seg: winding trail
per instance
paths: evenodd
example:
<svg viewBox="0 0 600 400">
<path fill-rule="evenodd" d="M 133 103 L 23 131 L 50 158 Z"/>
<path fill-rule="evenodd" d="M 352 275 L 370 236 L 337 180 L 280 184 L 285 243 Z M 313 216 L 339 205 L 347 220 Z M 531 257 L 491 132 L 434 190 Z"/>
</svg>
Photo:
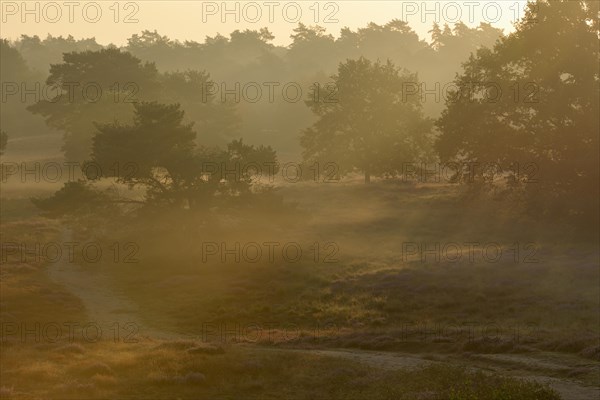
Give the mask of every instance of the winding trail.
<svg viewBox="0 0 600 400">
<path fill-rule="evenodd" d="M 371 366 L 390 370 L 425 367 L 436 364 L 450 364 L 464 367 L 474 370 L 480 370 L 521 379 L 533 380 L 549 386 L 559 393 L 564 400 L 593 400 L 600 399 L 600 387 L 585 385 L 579 381 L 549 376 L 552 372 L 558 369 L 568 369 L 566 365 L 551 364 L 542 354 L 529 356 L 519 355 L 502 355 L 502 362 L 495 362 L 493 355 L 484 355 L 475 361 L 457 357 L 444 361 L 430 360 L 414 354 L 409 354 L 360 350 L 334 349 L 295 349 L 273 348 L 264 348 L 264 351 L 283 352 L 299 352 L 332 357 L 337 357 L 363 363 Z M 598 363 L 587 359 L 586 364 L 595 366 L 600 371 Z M 518 367 L 519 363 L 525 361 L 530 368 Z M 509 360 L 513 363 L 514 367 L 506 367 Z"/>
<path fill-rule="evenodd" d="M 423 367 L 437 363 L 451 363 L 473 369 L 486 371 L 519 378 L 534 380 L 548 385 L 558 392 L 564 400 L 589 400 L 600 399 L 600 387 L 583 385 L 580 381 L 552 376 L 559 372 L 583 366 L 596 369 L 600 374 L 600 363 L 595 361 L 560 355 L 556 353 L 543 353 L 531 355 L 496 354 L 480 355 L 467 359 L 457 357 L 444 361 L 435 361 L 413 354 L 359 350 L 335 349 L 296 349 L 252 346 L 245 344 L 238 345 L 266 352 L 299 352 L 330 357 L 338 357 L 389 370 Z M 115 322 L 120 328 L 127 327 L 130 332 L 132 325 L 137 328 L 136 334 L 142 337 L 163 340 L 174 340 L 195 339 L 195 336 L 174 332 L 170 332 L 148 327 L 139 317 L 138 306 L 112 288 L 108 276 L 101 271 L 83 267 L 67 260 L 48 265 L 47 272 L 50 278 L 81 299 L 85 307 L 89 321 L 101 327 L 102 331 L 114 329 Z M 64 230 L 61 235 L 62 243 L 72 241 L 70 230 Z"/>
<path fill-rule="evenodd" d="M 116 292 L 110 283 L 108 276 L 101 271 L 93 268 L 85 268 L 77 264 L 61 258 L 60 262 L 52 263 L 47 268 L 47 275 L 55 282 L 63 286 L 71 293 L 80 298 L 85 308 L 88 319 L 87 323 L 92 323 L 101 328 L 103 332 L 112 332 L 117 326 L 121 334 L 130 334 L 134 337 L 146 337 L 158 339 L 173 340 L 191 338 L 189 336 L 173 332 L 164 331 L 149 327 L 140 319 L 138 311 L 139 307 L 126 298 L 123 294 Z M 72 232 L 65 228 L 61 233 L 61 239 L 62 243 L 72 242 Z"/>
</svg>

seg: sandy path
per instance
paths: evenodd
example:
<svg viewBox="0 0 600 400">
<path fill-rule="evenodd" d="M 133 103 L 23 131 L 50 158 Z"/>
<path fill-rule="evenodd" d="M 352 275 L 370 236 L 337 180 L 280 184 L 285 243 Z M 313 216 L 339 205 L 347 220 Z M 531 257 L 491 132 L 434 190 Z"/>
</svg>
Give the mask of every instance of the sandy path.
<svg viewBox="0 0 600 400">
<path fill-rule="evenodd" d="M 108 277 L 103 273 L 92 266 L 86 268 L 68 261 L 66 257 L 58 262 L 50 264 L 47 269 L 48 276 L 57 283 L 62 285 L 70 292 L 81 299 L 85 308 L 88 319 L 87 323 L 92 323 L 101 328 L 103 333 L 102 338 L 112 337 L 117 326 L 121 337 L 125 336 L 129 339 L 144 337 L 151 337 L 157 339 L 166 339 L 170 340 L 187 338 L 186 335 L 154 329 L 147 326 L 139 317 L 138 306 L 113 289 Z M 61 234 L 62 243 L 72 242 L 72 235 L 70 231 L 65 229 Z"/>
<path fill-rule="evenodd" d="M 308 349 L 263 348 L 267 351 L 299 352 L 332 357 L 340 357 L 372 366 L 391 370 L 423 367 L 434 364 L 450 363 L 476 370 L 482 370 L 508 376 L 536 381 L 548 385 L 560 394 L 564 400 L 593 400 L 600 399 L 600 388 L 585 385 L 578 381 L 544 375 L 544 372 L 554 372 L 559 368 L 567 370 L 568 366 L 555 364 L 551 365 L 544 357 L 519 355 L 515 356 L 515 365 L 525 362 L 529 368 L 507 368 L 506 364 L 511 355 L 496 355 L 502 358 L 501 362 L 496 362 L 494 355 L 482 357 L 480 362 L 476 363 L 462 359 L 453 359 L 449 361 L 433 361 L 414 354 L 408 354 L 360 350 L 332 349 L 323 350 L 319 349 Z M 595 366 L 598 367 L 598 362 L 588 361 Z M 487 361 L 483 361 L 485 357 Z"/>
</svg>

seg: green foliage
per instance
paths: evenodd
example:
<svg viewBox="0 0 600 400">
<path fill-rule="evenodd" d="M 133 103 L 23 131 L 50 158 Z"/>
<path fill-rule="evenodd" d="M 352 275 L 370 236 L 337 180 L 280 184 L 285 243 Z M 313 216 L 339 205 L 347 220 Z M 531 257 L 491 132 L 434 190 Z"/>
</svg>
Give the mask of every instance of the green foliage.
<svg viewBox="0 0 600 400">
<path fill-rule="evenodd" d="M 502 35 L 502 30 L 494 27 L 488 23 L 481 23 L 478 27 L 470 28 L 462 22 L 458 22 L 452 29 L 446 23 L 443 30 L 435 22 L 431 30 L 432 46 L 440 56 L 449 61 L 462 61 L 466 59 L 473 50 L 483 47 L 491 47 Z"/>
<path fill-rule="evenodd" d="M 592 2 L 576 1 L 539 1 L 529 4 L 525 19 L 518 24 L 516 32 L 501 40 L 492 50 L 482 49 L 464 65 L 465 72 L 456 79 L 458 89 L 451 94 L 446 109 L 437 124 L 442 133 L 437 142 L 437 149 L 443 161 L 490 163 L 500 166 L 511 192 L 524 191 L 530 211 L 547 216 L 569 218 L 573 221 L 597 223 L 598 214 L 599 146 L 599 77 L 598 68 L 600 32 L 590 13 Z M 514 168 L 532 165 L 539 173 L 537 182 L 531 182 L 528 174 Z M 476 179 L 485 178 L 479 174 Z"/>
<path fill-rule="evenodd" d="M 382 176 L 394 176 L 401 168 L 402 163 L 419 161 L 425 158 L 429 150 L 429 138 L 431 123 L 423 114 L 419 96 L 404 96 L 409 85 L 418 87 L 417 75 L 398 70 L 388 59 L 388 63 L 372 62 L 362 57 L 357 60 L 349 60 L 339 66 L 338 74 L 333 77 L 337 94 L 335 102 L 327 100 L 322 88 L 316 87 L 317 94 L 308 99 L 307 104 L 319 118 L 316 123 L 305 131 L 301 139 L 305 160 L 337 163 L 342 174 L 356 170 L 364 172 L 367 183 L 371 175 Z"/>
<path fill-rule="evenodd" d="M 107 124 L 115 121 L 128 122 L 132 117 L 130 104 L 141 101 L 161 101 L 169 103 L 180 103 L 184 109 L 190 110 L 191 120 L 198 121 L 204 137 L 216 144 L 230 138 L 236 133 L 239 121 L 234 107 L 229 103 L 214 104 L 214 95 L 209 93 L 210 77 L 206 72 L 190 71 L 159 74 L 154 65 L 150 63 L 144 63 L 129 53 L 113 48 L 78 53 L 65 53 L 63 63 L 52 65 L 46 84 L 56 90 L 57 96 L 52 99 L 44 99 L 29 107 L 30 111 L 44 117 L 48 126 L 63 131 L 65 135 L 65 141 L 63 149 L 68 160 L 83 161 L 89 157 L 91 146 L 91 137 L 94 123 Z"/>
<path fill-rule="evenodd" d="M 183 72 L 167 72 L 161 78 L 161 84 L 163 88 L 161 98 L 165 103 L 179 103 L 190 121 L 194 121 L 196 128 L 199 133 L 199 139 L 203 144 L 220 145 L 228 141 L 239 132 L 240 121 L 234 102 L 222 102 L 215 98 L 213 91 L 215 83 L 211 81 L 209 74 L 204 71 L 187 70 Z"/>
<path fill-rule="evenodd" d="M 0 113 L 1 129 L 7 131 L 11 132 L 11 137 L 16 138 L 34 134 L 40 134 L 45 133 L 44 124 L 41 118 L 33 118 L 26 108 L 26 106 L 35 102 L 35 96 L 30 94 L 37 91 L 36 84 L 39 85 L 42 75 L 36 71 L 31 69 L 28 63 L 19 51 L 6 39 L 0 39 L 0 79 L 2 86 L 2 103 L 0 109 Z M 31 92 L 25 96 L 26 91 Z"/>
<path fill-rule="evenodd" d="M 118 123 L 96 125 L 98 132 L 94 137 L 91 163 L 97 165 L 99 170 L 109 172 L 101 176 L 88 176 L 89 180 L 105 177 L 115 178 L 117 182 L 127 184 L 131 188 L 141 185 L 145 190 L 145 200 L 147 204 L 191 209 L 208 208 L 214 205 L 217 196 L 238 196 L 250 194 L 253 176 L 263 171 L 244 167 L 253 163 L 261 165 L 267 163 L 276 164 L 276 153 L 269 147 L 261 146 L 257 148 L 243 144 L 241 140 L 230 143 L 226 151 L 215 148 L 197 147 L 194 141 L 196 134 L 191 124 L 184 124 L 184 113 L 178 104 L 168 105 L 153 102 L 135 104 L 134 122 L 131 126 Z"/>
<path fill-rule="evenodd" d="M 17 81 L 25 78 L 28 71 L 28 67 L 24 59 L 17 49 L 11 46 L 8 40 L 2 39 L 0 42 L 0 69 L 3 82 L 12 81 Z"/>
<path fill-rule="evenodd" d="M 52 65 L 46 84 L 56 89 L 56 97 L 52 99 L 44 99 L 29 107 L 30 112 L 44 116 L 48 126 L 63 131 L 65 135 L 64 152 L 67 159 L 71 161 L 84 161 L 88 156 L 91 143 L 91 133 L 93 129 L 93 122 L 105 123 L 116 120 L 125 121 L 131 117 L 130 103 L 141 99 L 156 97 L 159 91 L 158 73 L 154 65 L 148 63 L 144 64 L 132 55 L 113 48 L 96 51 L 88 51 L 80 53 L 64 53 L 64 63 Z"/>
<path fill-rule="evenodd" d="M 321 354 L 307 350 L 288 351 L 275 349 L 235 347 L 224 349 L 197 339 L 173 341 L 141 340 L 137 343 L 112 343 L 106 340 L 93 343 L 51 343 L 42 349 L 32 346 L 8 347 L 2 359 L 3 383 L 16 390 L 6 390 L 5 393 L 26 393 L 35 398 L 42 396 L 65 399 L 146 398 L 161 399 L 227 399 L 242 398 L 252 400 L 265 398 L 350 400 L 368 399 L 379 400 L 412 400 L 417 399 L 448 400 L 560 400 L 559 394 L 545 385 L 514 377 L 500 377 L 455 366 L 432 366 L 391 370 L 368 365 L 378 355 L 357 353 Z M 22 357 L 32 360 L 35 367 L 21 368 L 14 367 Z"/>
<path fill-rule="evenodd" d="M 494 29 L 466 28 L 454 33 L 452 43 L 443 54 L 424 41 L 403 21 L 394 20 L 384 25 L 371 24 L 353 31 L 347 28 L 342 29 L 340 38 L 336 39 L 321 27 L 298 26 L 292 36 L 292 44 L 287 48 L 271 44 L 273 36 L 267 29 L 234 31 L 227 37 L 218 34 L 201 42 L 173 40 L 155 31 L 144 31 L 131 37 L 121 53 L 128 52 L 144 62 L 156 63 L 156 67 L 166 75 L 157 77 L 141 63 L 136 65 L 113 53 L 93 56 L 88 52 L 97 53 L 103 49 L 117 51 L 114 46 L 101 47 L 93 38 L 77 40 L 70 36 L 44 38 L 23 36 L 11 46 L 21 54 L 31 70 L 44 75 L 35 79 L 41 82 L 52 65 L 64 65 L 51 71 L 51 76 L 87 65 L 92 76 L 87 78 L 70 73 L 69 78 L 81 83 L 105 79 L 110 88 L 103 87 L 102 100 L 91 104 L 84 102 L 73 105 L 63 99 L 57 104 L 40 104 L 31 111 L 44 118 L 27 118 L 24 110 L 17 115 L 7 107 L 3 107 L 3 127 L 18 137 L 31 132 L 41 132 L 57 129 L 65 134 L 64 151 L 70 161 L 82 161 L 88 158 L 91 146 L 92 122 L 109 123 L 115 119 L 126 123 L 131 117 L 131 107 L 123 107 L 124 99 L 136 101 L 158 101 L 164 103 L 180 103 L 190 121 L 194 121 L 202 143 L 221 146 L 242 133 L 247 140 L 260 143 L 268 140 L 281 152 L 296 156 L 300 151 L 295 132 L 311 125 L 315 119 L 308 110 L 286 102 L 279 92 L 285 82 L 296 82 L 306 93 L 312 83 L 335 72 L 339 63 L 347 58 L 356 59 L 362 56 L 371 60 L 388 59 L 412 71 L 419 71 L 419 78 L 430 87 L 436 82 L 448 82 L 460 68 L 460 62 L 479 47 L 492 44 L 501 31 Z M 263 99 L 255 104 L 244 103 L 235 107 L 229 101 L 222 104 L 211 96 L 203 104 L 202 71 L 209 71 L 213 80 L 226 83 L 229 89 L 237 82 L 279 82 L 274 103 L 267 102 L 267 89 L 263 88 Z M 426 101 L 423 112 L 433 117 L 441 111 L 442 102 Z M 116 82 L 120 83 L 120 93 L 111 92 L 110 86 Z M 67 62 L 63 60 L 63 54 L 81 53 Z M 20 70 L 18 63 L 2 70 Z M 107 69 L 94 68 L 92 60 Z M 145 80 L 146 76 L 154 82 L 150 85 Z M 155 80 L 161 81 L 157 92 Z M 290 131 L 290 124 L 298 127 Z M 121 98 L 115 105 L 114 97 Z M 129 82 L 136 84 L 124 87 Z"/>
<path fill-rule="evenodd" d="M 55 37 L 49 34 L 42 40 L 38 35 L 33 36 L 23 35 L 14 43 L 15 48 L 21 53 L 28 64 L 35 70 L 40 73 L 46 74 L 51 65 L 62 61 L 63 54 L 67 53 L 91 51 L 98 51 L 104 47 L 97 43 L 95 38 L 76 39 L 70 35 L 65 38 L 61 36 Z"/>
</svg>

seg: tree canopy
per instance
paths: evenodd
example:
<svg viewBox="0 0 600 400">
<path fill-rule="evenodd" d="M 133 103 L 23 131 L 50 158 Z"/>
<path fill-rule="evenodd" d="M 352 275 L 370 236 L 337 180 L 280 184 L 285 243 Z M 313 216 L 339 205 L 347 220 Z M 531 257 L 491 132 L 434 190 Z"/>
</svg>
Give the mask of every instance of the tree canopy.
<svg viewBox="0 0 600 400">
<path fill-rule="evenodd" d="M 373 62 L 361 57 L 357 60 L 348 60 L 340 65 L 337 74 L 332 77 L 336 91 L 334 99 L 325 87 L 318 86 L 307 104 L 319 118 L 313 126 L 304 131 L 301 140 L 306 161 L 336 162 L 341 173 L 346 173 L 356 170 L 364 173 L 366 182 L 370 182 L 371 176 L 392 176 L 401 170 L 402 163 L 416 161 L 426 157 L 432 122 L 424 117 L 419 96 L 405 94 L 409 89 L 418 88 L 417 76 L 397 68 L 389 60 L 385 63 Z"/>
<path fill-rule="evenodd" d="M 456 79 L 457 88 L 450 96 L 446 109 L 437 123 L 441 133 L 436 145 L 442 160 L 451 161 L 494 164 L 499 166 L 508 183 L 525 191 L 530 210 L 548 215 L 563 216 L 598 217 L 598 193 L 594 193 L 593 188 L 597 188 L 599 157 L 598 151 L 599 121 L 599 34 L 597 19 L 597 3 L 585 1 L 539 1 L 529 5 L 524 20 L 516 25 L 516 31 L 496 44 L 493 49 L 481 49 L 464 64 L 465 71 Z"/>
</svg>

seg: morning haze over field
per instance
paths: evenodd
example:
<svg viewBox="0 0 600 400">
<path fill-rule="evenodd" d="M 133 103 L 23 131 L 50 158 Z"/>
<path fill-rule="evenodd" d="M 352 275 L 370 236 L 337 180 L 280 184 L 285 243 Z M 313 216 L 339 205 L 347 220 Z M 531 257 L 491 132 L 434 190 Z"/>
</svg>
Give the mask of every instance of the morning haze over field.
<svg viewBox="0 0 600 400">
<path fill-rule="evenodd" d="M 353 1 L 241 2 L 162 1 L 0 2 L 0 233 L 0 399 L 582 399 L 600 398 L 599 141 L 599 3 L 595 1 Z"/>
</svg>

